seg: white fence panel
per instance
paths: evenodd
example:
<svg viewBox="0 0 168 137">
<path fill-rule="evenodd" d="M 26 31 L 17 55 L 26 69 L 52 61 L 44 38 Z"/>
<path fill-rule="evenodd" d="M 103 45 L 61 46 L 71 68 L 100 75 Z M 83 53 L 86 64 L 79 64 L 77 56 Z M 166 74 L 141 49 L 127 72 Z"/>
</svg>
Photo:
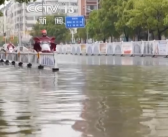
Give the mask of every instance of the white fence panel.
<svg viewBox="0 0 168 137">
<path fill-rule="evenodd" d="M 113 47 L 114 55 L 121 55 L 122 53 L 122 42 L 114 42 L 113 45 L 114 43 Z"/>
<path fill-rule="evenodd" d="M 40 64 L 44 66 L 53 67 L 54 67 L 54 58 L 52 54 L 41 54 L 40 57 Z"/>
<path fill-rule="evenodd" d="M 85 44 L 80 44 L 80 54 L 85 55 L 87 54 L 87 45 Z"/>
<path fill-rule="evenodd" d="M 168 42 L 166 40 L 163 40 L 159 41 L 154 41 L 153 54 L 154 55 L 168 55 L 167 52 Z"/>
<path fill-rule="evenodd" d="M 72 45 L 68 44 L 67 46 L 66 44 L 66 52 L 67 54 L 71 54 L 72 50 Z"/>
<path fill-rule="evenodd" d="M 144 41 L 144 45 L 143 54 L 144 55 L 150 56 L 153 55 L 153 51 L 154 41 Z"/>
<path fill-rule="evenodd" d="M 102 55 L 106 55 L 107 53 L 107 43 L 100 43 L 99 46 L 99 54 Z"/>
<path fill-rule="evenodd" d="M 125 42 L 121 42 L 103 43 L 83 44 L 79 44 L 63 45 L 57 45 L 57 49 L 58 53 L 65 54 L 70 53 L 74 55 L 129 55 L 142 56 L 140 55 L 147 56 L 168 56 L 168 41 L 164 40 L 157 41 L 153 40 L 155 41 L 139 41 Z"/>
<path fill-rule="evenodd" d="M 122 42 L 122 54 L 125 55 L 132 55 L 133 53 L 133 46 L 132 42 Z"/>
<path fill-rule="evenodd" d="M 94 44 L 86 44 L 86 53 L 87 55 L 91 55 L 95 53 L 93 53 Z"/>
<path fill-rule="evenodd" d="M 143 53 L 143 41 L 135 41 L 137 42 L 132 42 L 133 46 L 133 55 L 142 55 Z"/>
<path fill-rule="evenodd" d="M 106 54 L 109 55 L 110 55 L 114 54 L 113 45 L 113 43 L 108 43 L 106 44 L 107 46 L 107 50 Z"/>
<path fill-rule="evenodd" d="M 99 55 L 100 53 L 99 47 L 99 43 L 94 43 L 92 49 L 92 54 L 95 55 Z"/>
</svg>

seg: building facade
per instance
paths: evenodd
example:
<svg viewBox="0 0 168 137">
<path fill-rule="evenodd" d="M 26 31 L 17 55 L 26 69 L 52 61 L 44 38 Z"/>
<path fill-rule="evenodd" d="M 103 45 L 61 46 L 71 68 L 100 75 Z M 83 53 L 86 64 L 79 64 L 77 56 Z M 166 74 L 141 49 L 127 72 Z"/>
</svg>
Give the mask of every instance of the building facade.
<svg viewBox="0 0 168 137">
<path fill-rule="evenodd" d="M 78 0 L 78 14 L 81 15 L 85 16 L 87 18 L 88 17 L 90 12 L 94 10 L 97 10 L 99 7 L 99 0 Z"/>
<path fill-rule="evenodd" d="M 13 0 L 12 0 L 1 9 L 1 11 L 6 15 L 3 17 L 5 26 L 4 27 L 4 31 L 6 32 L 7 36 L 14 35 L 18 35 L 19 31 L 21 34 L 22 38 L 30 38 L 30 31 L 32 30 L 33 24 L 34 26 L 37 22 L 37 19 L 43 15 L 49 15 L 46 13 L 47 14 L 42 14 L 42 12 L 28 12 L 27 7 L 31 4 L 37 5 L 40 4 L 42 5 L 42 0 L 36 0 L 36 2 L 31 2 L 27 4 L 23 3 L 23 4 L 18 3 Z M 77 1 L 79 0 L 43 0 L 44 4 L 56 5 L 60 5 L 59 6 L 58 14 L 65 14 L 65 6 L 69 6 L 73 7 L 74 11 L 73 13 L 67 13 L 67 15 L 74 16 L 78 15 L 78 5 Z M 54 13 L 50 13 L 50 14 L 54 14 Z M 57 14 L 57 12 L 55 13 L 56 14 Z M 1 30 L 2 32 L 2 27 Z"/>
</svg>

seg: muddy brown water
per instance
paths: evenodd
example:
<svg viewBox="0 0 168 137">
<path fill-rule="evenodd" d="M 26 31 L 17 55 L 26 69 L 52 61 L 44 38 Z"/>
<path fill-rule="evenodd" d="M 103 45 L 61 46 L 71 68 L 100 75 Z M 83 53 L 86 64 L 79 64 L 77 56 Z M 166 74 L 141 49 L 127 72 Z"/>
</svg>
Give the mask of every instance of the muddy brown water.
<svg viewBox="0 0 168 137">
<path fill-rule="evenodd" d="M 80 57 L 76 60 L 77 56 L 69 56 L 69 60 L 62 60 L 66 57 L 61 56 L 62 64 L 59 60 L 60 73 L 53 73 L 49 70 L 44 70 L 40 71 L 34 68 L 30 69 L 3 65 L 0 65 L 0 137 L 168 137 L 168 67 L 167 65 L 168 59 L 160 58 L 146 58 L 94 57 Z M 133 63 L 130 63 L 132 59 Z"/>
</svg>

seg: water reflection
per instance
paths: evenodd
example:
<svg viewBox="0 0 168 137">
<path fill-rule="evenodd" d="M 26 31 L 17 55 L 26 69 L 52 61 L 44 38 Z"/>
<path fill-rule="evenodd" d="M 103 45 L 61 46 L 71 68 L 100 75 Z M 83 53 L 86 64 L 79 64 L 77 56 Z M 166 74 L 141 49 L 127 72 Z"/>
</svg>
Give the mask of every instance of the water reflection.
<svg viewBox="0 0 168 137">
<path fill-rule="evenodd" d="M 151 58 L 153 57 L 137 57 L 139 56 L 134 57 L 130 57 L 126 56 L 127 57 L 113 56 L 83 56 L 65 55 L 58 55 L 58 61 L 59 65 L 64 64 L 74 64 L 91 65 L 139 65 L 152 66 L 165 65 L 167 66 L 168 64 L 167 59 L 163 57 Z"/>
<path fill-rule="evenodd" d="M 10 66 L 0 66 L 0 90 L 0 135 L 7 137 L 29 136 L 28 135 L 40 137 L 124 137 L 166 137 L 168 133 L 168 113 L 167 109 L 168 103 L 168 85 L 167 63 L 166 59 L 156 58 L 136 58 L 95 57 L 92 61 L 90 57 L 75 59 L 77 58 L 72 58 L 75 63 L 70 58 L 66 61 L 64 56 L 60 61 L 60 72 L 56 73 L 46 70 L 39 71 L 35 69 L 21 69 Z M 163 66 L 159 66 L 161 61 Z M 151 66 L 155 64 L 155 67 Z"/>
<path fill-rule="evenodd" d="M 63 136 L 68 137 L 70 133 L 73 137 L 79 137 L 81 134 L 73 130 L 72 131 L 72 126 L 76 120 L 81 120 L 80 114 L 82 107 L 81 101 L 86 97 L 81 94 L 79 83 L 72 82 L 76 80 L 78 81 L 78 77 L 82 77 L 82 73 L 73 80 L 65 79 L 65 73 L 59 79 L 59 75 L 46 70 L 42 71 L 38 71 L 34 69 L 31 70 L 27 69 L 21 69 L 10 67 L 4 68 L 6 67 L 1 66 L 0 76 L 4 78 L 0 80 L 0 86 L 1 90 L 0 95 L 0 99 L 4 101 L 0 103 L 0 110 L 4 113 L 2 113 L 0 118 L 5 122 L 0 122 L 0 134 L 4 134 L 6 135 L 12 134 L 17 136 L 21 136 L 22 134 L 31 135 L 35 134 L 40 137 L 47 136 L 53 137 L 57 134 L 58 137 L 62 137 Z M 67 76 L 73 73 L 76 73 L 76 69 L 70 69 L 66 75 Z M 58 85 L 57 78 L 62 83 L 60 87 Z M 79 89 L 73 89 L 76 85 Z"/>
<path fill-rule="evenodd" d="M 166 75 L 168 69 L 160 67 L 155 68 L 151 67 L 140 67 L 136 66 L 128 67 L 130 66 L 120 67 L 102 67 L 96 66 L 93 71 L 87 71 L 87 83 L 85 88 L 87 89 L 87 95 L 90 99 L 85 102 L 85 108 L 83 112 L 82 117 L 87 120 L 86 122 L 81 124 L 80 121 L 75 126 L 82 125 L 84 130 L 78 129 L 86 134 L 92 135 L 96 137 L 112 137 L 110 136 L 119 137 L 144 137 L 142 136 L 150 137 L 148 136 L 155 137 L 166 136 L 168 131 L 168 123 L 167 125 L 168 118 L 167 116 L 168 112 L 166 108 L 168 104 L 167 101 L 168 100 L 167 95 L 168 95 L 167 90 L 168 88 L 167 83 L 168 79 Z"/>
</svg>

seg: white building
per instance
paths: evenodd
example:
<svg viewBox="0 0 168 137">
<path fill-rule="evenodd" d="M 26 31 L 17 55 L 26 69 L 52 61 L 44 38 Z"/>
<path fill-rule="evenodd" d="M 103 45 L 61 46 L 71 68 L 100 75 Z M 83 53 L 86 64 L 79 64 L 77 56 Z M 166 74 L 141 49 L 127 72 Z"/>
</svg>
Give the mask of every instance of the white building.
<svg viewBox="0 0 168 137">
<path fill-rule="evenodd" d="M 5 27 L 4 29 L 7 34 L 7 36 L 13 35 L 17 35 L 18 37 L 18 33 L 20 30 L 22 38 L 30 38 L 30 36 L 29 34 L 32 29 L 33 25 L 37 23 L 37 19 L 42 16 L 42 12 L 28 12 L 27 7 L 29 6 L 27 5 L 33 4 L 37 5 L 38 4 L 42 4 L 42 0 L 37 0 L 36 2 L 32 2 L 28 4 L 23 3 L 23 4 L 18 3 L 13 0 L 11 0 L 7 5 L 0 10 L 7 15 L 2 18 L 5 20 L 4 25 L 5 23 Z M 73 16 L 78 15 L 78 0 L 44 0 L 44 3 L 49 4 L 55 5 L 59 5 L 58 9 L 58 13 L 65 13 L 65 5 L 73 7 L 74 11 L 74 13 L 68 13 L 68 15 Z M 0 26 L 0 32 L 3 30 Z"/>
</svg>

